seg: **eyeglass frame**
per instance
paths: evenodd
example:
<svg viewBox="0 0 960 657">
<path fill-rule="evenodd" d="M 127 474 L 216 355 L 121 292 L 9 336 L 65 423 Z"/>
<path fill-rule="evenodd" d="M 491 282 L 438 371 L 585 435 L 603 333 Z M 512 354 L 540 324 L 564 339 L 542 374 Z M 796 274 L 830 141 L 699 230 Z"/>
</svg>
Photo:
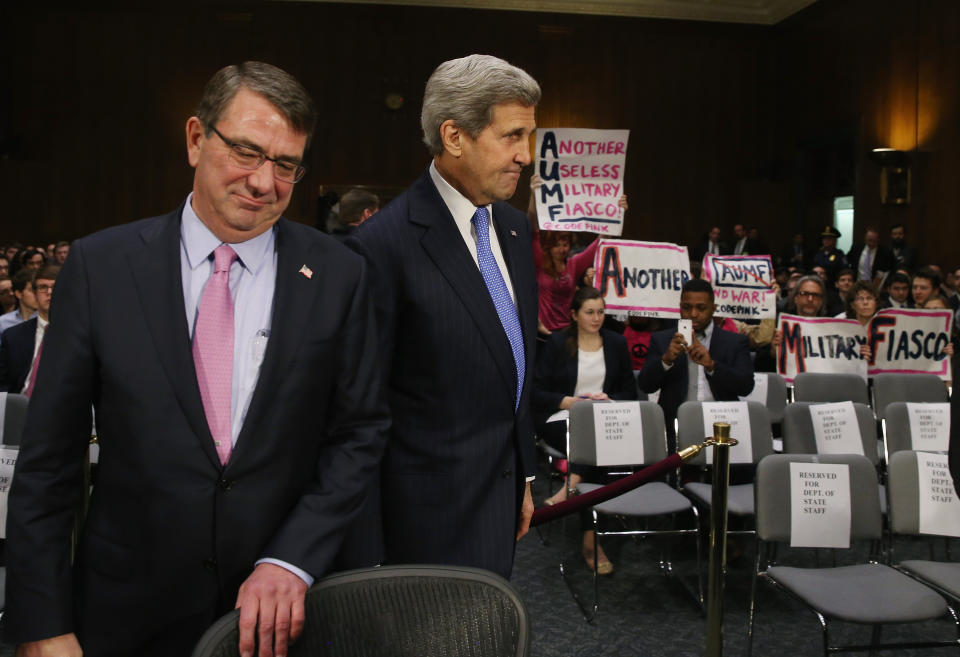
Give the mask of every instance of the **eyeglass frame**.
<svg viewBox="0 0 960 657">
<path fill-rule="evenodd" d="M 301 163 L 296 163 L 283 158 L 272 158 L 268 156 L 260 150 L 254 147 L 232 141 L 220 133 L 213 125 L 208 126 L 230 149 L 232 154 L 242 155 L 239 149 L 243 149 L 251 154 L 256 154 L 259 158 L 259 162 L 254 168 L 249 168 L 234 161 L 235 165 L 245 170 L 254 171 L 259 169 L 267 161 L 274 163 L 274 178 L 283 182 L 295 184 L 303 178 L 306 172 L 306 167 Z M 278 164 L 292 165 L 296 167 L 294 171 L 294 178 L 289 180 L 278 177 Z"/>
</svg>

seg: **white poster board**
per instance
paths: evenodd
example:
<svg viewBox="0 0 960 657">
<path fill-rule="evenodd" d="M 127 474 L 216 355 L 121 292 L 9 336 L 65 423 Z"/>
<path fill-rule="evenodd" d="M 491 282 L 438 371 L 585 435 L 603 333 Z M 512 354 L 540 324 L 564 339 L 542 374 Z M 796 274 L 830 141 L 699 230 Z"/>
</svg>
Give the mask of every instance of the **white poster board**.
<svg viewBox="0 0 960 657">
<path fill-rule="evenodd" d="M 827 373 L 855 373 L 867 380 L 867 363 L 861 355 L 860 347 L 867 342 L 867 332 L 857 320 L 829 318 L 814 318 L 783 314 L 777 323 L 782 336 L 777 355 L 777 369 L 787 382 L 792 382 L 798 373 L 804 372 Z"/>
<path fill-rule="evenodd" d="M 849 469 L 846 464 L 800 463 L 790 463 L 791 517 L 791 547 L 848 548 L 850 544 L 851 516 L 851 503 Z"/>
<path fill-rule="evenodd" d="M 960 501 L 957 497 L 949 470 L 948 455 L 917 452 L 918 473 L 919 513 L 919 533 L 937 535 L 960 537 Z"/>
<path fill-rule="evenodd" d="M 738 319 L 776 319 L 776 294 L 772 288 L 773 280 L 773 268 L 770 256 L 719 256 L 708 253 L 704 256 L 703 267 L 703 278 L 711 283 L 714 292 L 716 308 L 714 315 L 720 317 L 730 317 Z"/>
<path fill-rule="evenodd" d="M 952 372 L 949 358 L 942 352 L 950 340 L 953 312 L 945 309 L 889 309 L 880 310 L 867 326 L 867 338 L 875 358 L 868 364 L 870 377 L 880 373 L 933 373 L 948 382 L 952 381 Z"/>
<path fill-rule="evenodd" d="M 539 128 L 536 134 L 537 171 L 542 182 L 535 194 L 539 226 L 542 230 L 583 231 L 618 237 L 622 232 L 624 212 L 618 203 L 623 191 L 625 161 L 629 130 L 604 130 L 573 128 Z"/>
<path fill-rule="evenodd" d="M 594 404 L 594 423 L 597 466 L 631 465 L 644 462 L 642 426 L 639 403 L 635 401 Z"/>
<path fill-rule="evenodd" d="M 818 454 L 855 454 L 864 455 L 862 438 L 855 408 L 852 401 L 816 404 L 809 407 L 811 420 L 814 431 Z"/>
<path fill-rule="evenodd" d="M 678 319 L 681 289 L 690 278 L 688 248 L 676 244 L 602 239 L 598 244 L 594 261 L 595 273 L 594 286 L 602 293 L 608 314 L 623 316 L 627 315 L 660 317 Z"/>
<path fill-rule="evenodd" d="M 0 539 L 7 539 L 6 526 L 7 510 L 9 491 L 13 476 L 19 452 L 19 448 L 5 445 L 0 445 Z"/>
<path fill-rule="evenodd" d="M 703 402 L 704 436 L 713 436 L 713 425 L 717 422 L 724 422 L 730 424 L 730 437 L 737 440 L 738 444 L 730 449 L 730 463 L 753 463 L 751 428 L 749 418 L 748 406 L 747 402 Z M 706 453 L 706 458 L 708 465 L 712 463 L 713 448 L 707 448 Z"/>
<path fill-rule="evenodd" d="M 911 443 L 913 451 L 946 452 L 949 446 L 950 423 L 950 403 L 915 403 L 907 402 L 907 406 L 911 435 Z"/>
</svg>

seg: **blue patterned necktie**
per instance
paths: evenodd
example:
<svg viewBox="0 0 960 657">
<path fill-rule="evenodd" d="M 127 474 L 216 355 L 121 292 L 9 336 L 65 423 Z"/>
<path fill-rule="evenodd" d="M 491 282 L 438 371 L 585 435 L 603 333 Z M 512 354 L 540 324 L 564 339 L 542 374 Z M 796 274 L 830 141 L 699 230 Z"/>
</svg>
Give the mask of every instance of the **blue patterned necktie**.
<svg viewBox="0 0 960 657">
<path fill-rule="evenodd" d="M 492 299 L 501 323 L 512 348 L 517 373 L 517 388 L 515 400 L 515 411 L 518 406 L 524 380 L 525 364 L 525 357 L 522 331 L 516 306 L 514 304 L 501 272 L 492 253 L 489 235 L 489 215 L 486 207 L 478 207 L 471 220 L 476 232 L 478 265 Z"/>
</svg>

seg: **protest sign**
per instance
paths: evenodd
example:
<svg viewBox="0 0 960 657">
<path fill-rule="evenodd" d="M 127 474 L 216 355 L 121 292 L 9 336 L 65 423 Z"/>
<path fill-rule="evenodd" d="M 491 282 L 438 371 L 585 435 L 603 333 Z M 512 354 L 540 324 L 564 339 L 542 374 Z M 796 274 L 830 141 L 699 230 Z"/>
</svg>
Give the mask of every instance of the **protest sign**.
<svg viewBox="0 0 960 657">
<path fill-rule="evenodd" d="M 949 471 L 948 457 L 946 455 L 917 452 L 918 476 L 919 512 L 919 533 L 948 536 L 960 536 L 960 506 Z"/>
<path fill-rule="evenodd" d="M 952 381 L 950 359 L 943 354 L 943 349 L 950 342 L 953 311 L 941 309 L 891 309 L 880 310 L 867 327 L 867 340 L 874 357 L 868 364 L 869 376 L 881 373 L 934 373 L 945 381 Z"/>
<path fill-rule="evenodd" d="M 866 332 L 860 323 L 855 320 L 827 318 L 812 318 L 785 314 L 780 317 L 778 329 L 783 333 L 777 356 L 778 371 L 787 382 L 792 382 L 797 374 L 804 372 L 829 373 L 855 373 L 867 379 L 867 363 L 861 356 L 860 347 L 867 342 Z"/>
<path fill-rule="evenodd" d="M 648 316 L 678 319 L 681 289 L 690 278 L 688 248 L 676 244 L 619 240 L 600 240 L 596 252 L 594 264 L 595 270 L 594 286 L 598 288 L 603 296 L 608 314 L 622 317 L 627 315 Z"/>
<path fill-rule="evenodd" d="M 917 451 L 944 452 L 948 451 L 951 419 L 949 403 L 916 403 L 906 402 L 910 428 L 912 450 Z"/>
<path fill-rule="evenodd" d="M 613 236 L 622 234 L 623 211 L 617 203 L 623 194 L 625 160 L 629 130 L 605 130 L 570 128 L 542 128 L 537 131 L 536 141 L 537 171 L 543 183 L 536 191 L 537 214 L 541 230 L 584 231 Z"/>
<path fill-rule="evenodd" d="M 790 463 L 791 509 L 791 547 L 848 548 L 851 528 L 851 505 L 849 468 L 846 464 Z"/>
<path fill-rule="evenodd" d="M 764 319 L 776 317 L 776 294 L 771 287 L 773 280 L 773 267 L 769 256 L 717 256 L 709 253 L 704 256 L 703 276 L 713 287 L 716 307 L 715 316 L 742 319 Z"/>
</svg>

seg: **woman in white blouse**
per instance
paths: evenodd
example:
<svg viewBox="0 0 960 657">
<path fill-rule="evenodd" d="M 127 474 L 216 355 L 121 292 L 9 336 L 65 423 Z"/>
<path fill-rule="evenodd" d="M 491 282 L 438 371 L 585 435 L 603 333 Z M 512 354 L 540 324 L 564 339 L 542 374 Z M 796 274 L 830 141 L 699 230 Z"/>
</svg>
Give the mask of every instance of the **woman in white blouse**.
<svg viewBox="0 0 960 657">
<path fill-rule="evenodd" d="M 564 430 L 559 422 L 547 424 L 545 419 L 559 410 L 569 409 L 573 404 L 586 400 L 635 400 L 638 394 L 626 341 L 622 335 L 603 329 L 605 307 L 600 291 L 591 287 L 582 287 L 574 294 L 570 311 L 572 322 L 567 329 L 552 333 L 537 361 L 533 389 L 533 410 L 539 436 L 556 448 L 565 450 Z M 596 467 L 572 465 L 568 480 L 558 493 L 545 501 L 548 505 L 563 501 L 580 482 L 589 479 L 602 479 L 603 471 Z M 587 530 L 584 534 L 583 551 L 587 565 L 601 574 L 609 574 L 614 569 L 601 548 L 593 555 L 593 532 Z"/>
</svg>

